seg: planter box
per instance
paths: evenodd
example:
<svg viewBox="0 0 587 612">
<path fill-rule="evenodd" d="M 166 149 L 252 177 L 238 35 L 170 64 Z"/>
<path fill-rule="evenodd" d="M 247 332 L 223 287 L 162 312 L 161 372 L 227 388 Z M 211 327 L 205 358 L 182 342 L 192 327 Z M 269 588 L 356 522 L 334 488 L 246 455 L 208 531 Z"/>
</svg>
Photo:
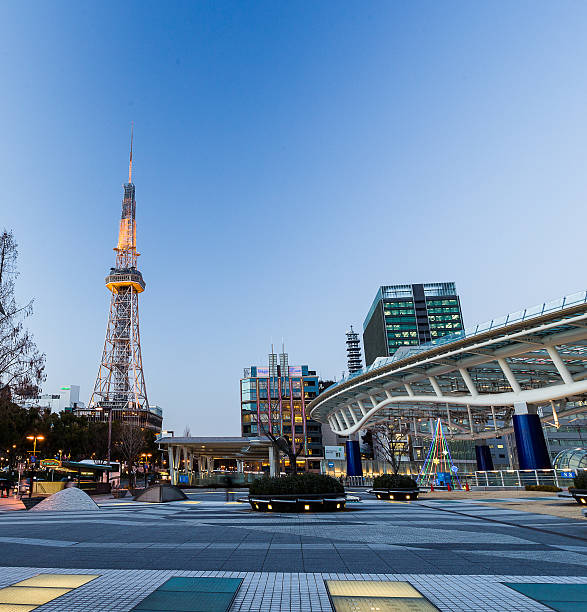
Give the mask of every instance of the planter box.
<svg viewBox="0 0 587 612">
<path fill-rule="evenodd" d="M 569 487 L 569 492 L 573 497 L 578 504 L 583 505 L 587 505 L 587 489 L 578 489 Z"/>
<path fill-rule="evenodd" d="M 419 489 L 374 489 L 369 491 L 369 493 L 375 494 L 378 499 L 397 501 L 407 501 L 416 500 L 419 493 Z"/>
<path fill-rule="evenodd" d="M 269 512 L 333 512 L 345 510 L 346 498 L 343 494 L 300 494 L 298 495 L 249 495 L 247 499 L 250 504 L 252 509 L 256 511 Z"/>
</svg>

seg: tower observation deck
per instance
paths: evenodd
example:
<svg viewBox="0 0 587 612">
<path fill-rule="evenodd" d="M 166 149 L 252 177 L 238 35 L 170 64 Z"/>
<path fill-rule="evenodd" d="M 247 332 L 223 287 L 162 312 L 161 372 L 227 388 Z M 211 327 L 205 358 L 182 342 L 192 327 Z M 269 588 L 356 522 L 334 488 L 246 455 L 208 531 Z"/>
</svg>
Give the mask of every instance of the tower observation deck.
<svg viewBox="0 0 587 612">
<path fill-rule="evenodd" d="M 124 186 L 124 192 L 119 230 L 118 242 L 114 250 L 116 254 L 115 266 L 111 268 L 105 279 L 106 286 L 111 293 L 109 316 L 103 353 L 95 385 L 89 404 L 90 410 L 115 419 L 130 422 L 140 426 L 160 429 L 160 423 L 153 423 L 150 413 L 143 371 L 139 327 L 139 294 L 145 290 L 145 282 L 137 266 L 138 253 L 136 249 L 136 211 L 135 186 L 132 182 L 132 131 L 128 182 Z"/>
</svg>

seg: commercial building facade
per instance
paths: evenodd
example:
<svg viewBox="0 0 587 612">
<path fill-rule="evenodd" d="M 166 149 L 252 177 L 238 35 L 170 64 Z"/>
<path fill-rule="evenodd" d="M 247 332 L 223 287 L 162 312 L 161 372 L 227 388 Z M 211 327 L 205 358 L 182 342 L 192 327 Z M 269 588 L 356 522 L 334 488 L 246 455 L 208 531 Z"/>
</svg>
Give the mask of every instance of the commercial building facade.
<svg viewBox="0 0 587 612">
<path fill-rule="evenodd" d="M 312 471 L 320 471 L 320 460 L 323 456 L 322 425 L 308 417 L 306 405 L 318 396 L 319 382 L 318 375 L 306 365 L 289 366 L 287 353 L 283 352 L 278 354 L 270 352 L 268 366 L 252 366 L 244 370 L 244 375 L 240 382 L 241 398 L 241 431 L 243 437 L 264 436 L 266 431 L 276 436 L 287 436 L 291 441 L 293 452 L 303 446 L 298 461 L 299 467 Z M 282 468 L 288 468 L 289 461 L 282 458 Z"/>
<path fill-rule="evenodd" d="M 79 409 L 74 411 L 77 416 L 83 416 L 94 422 L 108 422 L 109 418 L 109 410 L 112 410 L 112 420 L 127 423 L 143 429 L 148 429 L 158 433 L 162 431 L 163 411 L 159 406 L 149 404 L 148 408 L 144 409 L 133 408 L 121 409 L 119 404 L 114 403 L 111 405 L 103 401 L 100 406 Z"/>
<path fill-rule="evenodd" d="M 377 292 L 363 325 L 363 344 L 367 366 L 371 365 L 377 357 L 391 357 L 400 346 L 413 346 L 430 342 L 445 335 L 454 333 L 464 329 L 460 301 L 454 282 L 381 286 Z"/>
</svg>

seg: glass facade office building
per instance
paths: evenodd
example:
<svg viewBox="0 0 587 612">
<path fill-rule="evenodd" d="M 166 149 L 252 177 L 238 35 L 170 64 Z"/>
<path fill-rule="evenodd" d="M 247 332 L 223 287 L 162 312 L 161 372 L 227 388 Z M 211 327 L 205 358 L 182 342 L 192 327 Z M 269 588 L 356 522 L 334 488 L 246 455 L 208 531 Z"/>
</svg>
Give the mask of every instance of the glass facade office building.
<svg viewBox="0 0 587 612">
<path fill-rule="evenodd" d="M 321 425 L 307 416 L 307 404 L 318 395 L 319 387 L 316 371 L 309 370 L 307 365 L 289 366 L 287 353 L 276 354 L 271 353 L 268 366 L 252 366 L 244 370 L 244 377 L 240 380 L 241 392 L 241 429 L 243 437 L 262 436 L 266 430 L 277 436 L 284 435 L 288 436 L 292 442 L 292 447 L 298 448 L 301 443 L 304 448 L 298 459 L 299 468 L 315 471 L 320 471 L 320 459 L 324 456 Z M 287 466 L 289 460 L 283 460 L 282 468 Z"/>
<path fill-rule="evenodd" d="M 374 299 L 363 326 L 363 343 L 367 367 L 377 358 L 392 356 L 400 346 L 419 345 L 463 329 L 463 322 L 460 301 L 454 282 L 381 286 Z"/>
</svg>

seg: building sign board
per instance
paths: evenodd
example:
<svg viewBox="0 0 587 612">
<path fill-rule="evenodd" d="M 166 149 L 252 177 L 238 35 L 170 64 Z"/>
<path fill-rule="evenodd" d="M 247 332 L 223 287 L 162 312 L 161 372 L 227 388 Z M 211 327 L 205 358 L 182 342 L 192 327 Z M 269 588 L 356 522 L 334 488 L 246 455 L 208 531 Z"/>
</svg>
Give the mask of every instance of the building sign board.
<svg viewBox="0 0 587 612">
<path fill-rule="evenodd" d="M 344 446 L 324 446 L 324 455 L 325 459 L 329 460 L 336 459 L 345 459 L 345 451 Z"/>
<path fill-rule="evenodd" d="M 41 467 L 50 468 L 56 468 L 61 467 L 61 463 L 59 460 L 48 458 L 50 459 L 43 459 L 39 462 Z"/>
</svg>

